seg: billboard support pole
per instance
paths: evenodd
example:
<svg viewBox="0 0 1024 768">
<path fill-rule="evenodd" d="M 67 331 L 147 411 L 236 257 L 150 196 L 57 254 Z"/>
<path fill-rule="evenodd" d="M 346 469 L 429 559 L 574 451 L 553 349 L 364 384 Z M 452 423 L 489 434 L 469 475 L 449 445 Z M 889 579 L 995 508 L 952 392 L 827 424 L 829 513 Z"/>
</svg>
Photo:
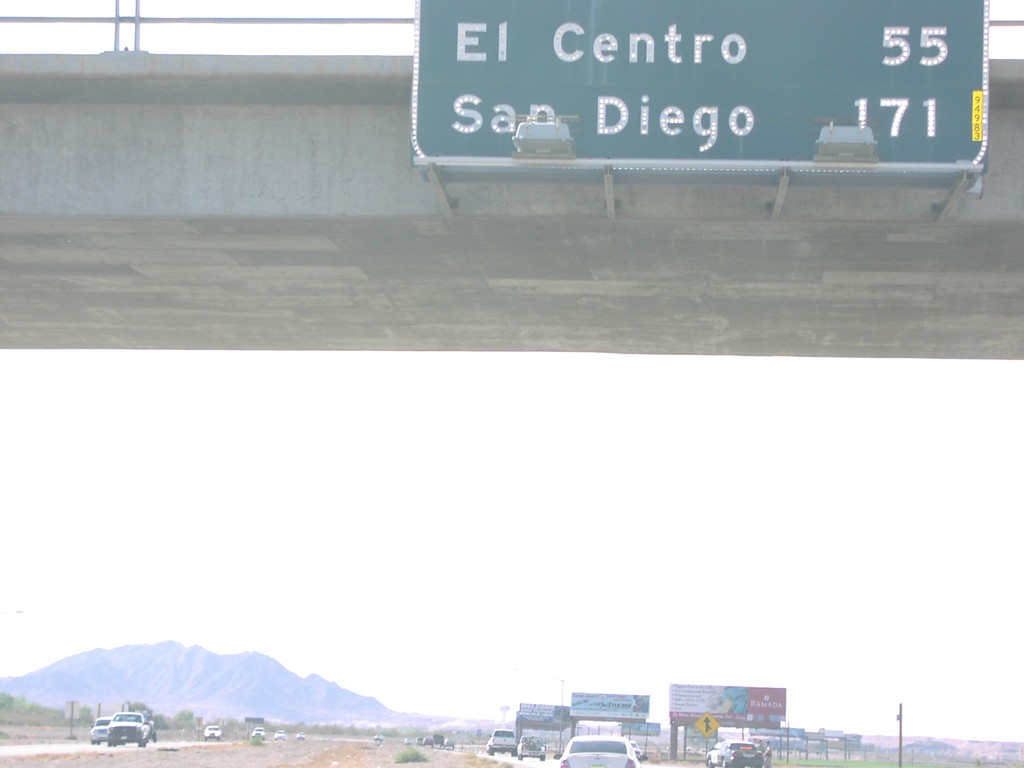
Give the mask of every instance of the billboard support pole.
<svg viewBox="0 0 1024 768">
<path fill-rule="evenodd" d="M 606 208 L 606 215 L 609 220 L 614 220 L 615 216 L 614 181 L 611 166 L 605 166 L 604 177 L 605 202 Z"/>
<path fill-rule="evenodd" d="M 898 764 L 899 768 L 902 768 L 903 764 L 903 706 L 900 702 L 897 718 L 899 725 L 899 735 L 898 758 Z"/>
</svg>

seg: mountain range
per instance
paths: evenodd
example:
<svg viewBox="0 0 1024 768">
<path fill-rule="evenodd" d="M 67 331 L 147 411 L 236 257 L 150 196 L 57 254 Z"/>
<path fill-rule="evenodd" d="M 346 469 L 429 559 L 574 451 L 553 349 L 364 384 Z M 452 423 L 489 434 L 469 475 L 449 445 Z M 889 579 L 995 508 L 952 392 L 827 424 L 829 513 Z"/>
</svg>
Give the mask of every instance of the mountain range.
<svg viewBox="0 0 1024 768">
<path fill-rule="evenodd" d="M 198 646 L 186 647 L 173 641 L 150 645 L 133 645 L 110 649 L 98 649 L 75 655 L 20 677 L 0 678 L 0 691 L 47 707 L 63 709 L 67 701 L 75 701 L 94 710 L 102 702 L 104 714 L 128 701 L 143 702 L 155 712 L 170 717 L 185 709 L 205 719 L 262 717 L 271 722 L 294 724 L 335 724 L 374 727 L 391 725 L 423 728 L 478 727 L 483 723 L 436 716 L 394 712 L 374 698 L 353 693 L 317 675 L 301 678 L 270 657 L 254 652 L 229 655 L 214 654 Z M 912 755 L 1014 763 L 1018 760 L 1024 745 L 1017 743 L 952 741 L 948 739 L 913 738 L 903 745 Z M 863 737 L 872 750 L 894 752 L 897 746 L 894 736 Z"/>
<path fill-rule="evenodd" d="M 63 708 L 68 700 L 93 708 L 98 703 L 115 706 L 127 701 L 143 702 L 157 712 L 170 717 L 184 709 L 206 718 L 229 718 L 262 717 L 276 722 L 358 725 L 365 726 L 431 724 L 442 718 L 398 713 L 384 706 L 375 698 L 359 695 L 315 674 L 303 678 L 291 672 L 273 658 L 254 652 L 226 655 L 215 654 L 197 646 L 186 647 L 173 641 L 150 645 L 135 645 L 109 649 L 97 649 L 72 656 L 20 677 L 0 678 L 0 691 L 48 707 Z"/>
</svg>

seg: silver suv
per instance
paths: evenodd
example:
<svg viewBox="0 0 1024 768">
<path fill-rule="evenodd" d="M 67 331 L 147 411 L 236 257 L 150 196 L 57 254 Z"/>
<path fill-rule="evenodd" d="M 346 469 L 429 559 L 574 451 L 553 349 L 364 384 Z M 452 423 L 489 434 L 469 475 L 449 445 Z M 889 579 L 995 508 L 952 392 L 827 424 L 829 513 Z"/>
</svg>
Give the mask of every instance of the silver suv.
<svg viewBox="0 0 1024 768">
<path fill-rule="evenodd" d="M 517 742 L 514 730 L 502 729 L 495 729 L 487 743 L 486 748 L 487 753 L 490 757 L 499 752 L 507 752 L 510 756 L 516 754 L 517 748 Z"/>
<path fill-rule="evenodd" d="M 111 718 L 109 717 L 101 717 L 96 719 L 94 724 L 90 732 L 91 745 L 97 745 L 107 741 L 108 733 L 108 728 Z"/>
</svg>

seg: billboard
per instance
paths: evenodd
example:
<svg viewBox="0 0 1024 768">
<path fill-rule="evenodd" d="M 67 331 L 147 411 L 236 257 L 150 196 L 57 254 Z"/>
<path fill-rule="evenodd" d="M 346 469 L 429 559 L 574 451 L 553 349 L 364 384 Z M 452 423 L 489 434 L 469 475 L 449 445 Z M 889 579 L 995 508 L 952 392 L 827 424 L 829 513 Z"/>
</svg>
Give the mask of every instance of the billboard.
<svg viewBox="0 0 1024 768">
<path fill-rule="evenodd" d="M 656 737 L 661 735 L 661 723 L 637 722 L 635 723 L 628 723 L 624 724 L 622 729 L 625 734 Z"/>
<path fill-rule="evenodd" d="M 670 718 L 674 721 L 696 720 L 706 714 L 710 714 L 724 726 L 752 726 L 783 722 L 786 718 L 786 688 L 764 688 L 740 686 L 680 685 L 672 684 L 670 688 L 669 697 Z"/>
<path fill-rule="evenodd" d="M 636 695 L 597 693 L 580 693 L 572 692 L 570 712 L 573 718 L 588 718 L 634 720 L 647 720 L 650 710 L 650 697 L 646 695 Z"/>
<path fill-rule="evenodd" d="M 554 705 L 527 703 L 520 703 L 517 719 L 534 723 L 557 724 L 567 724 L 569 720 L 569 707 Z"/>
<path fill-rule="evenodd" d="M 988 141 L 988 0 L 648 0 L 638 3 L 615 0 L 416 0 L 411 146 L 416 163 L 507 164 L 517 154 L 517 130 L 525 123 L 559 123 L 547 133 L 551 144 L 572 144 L 571 162 L 649 167 L 713 168 L 827 162 L 829 146 L 866 144 L 870 153 L 845 158 L 877 165 L 981 166 Z"/>
</svg>

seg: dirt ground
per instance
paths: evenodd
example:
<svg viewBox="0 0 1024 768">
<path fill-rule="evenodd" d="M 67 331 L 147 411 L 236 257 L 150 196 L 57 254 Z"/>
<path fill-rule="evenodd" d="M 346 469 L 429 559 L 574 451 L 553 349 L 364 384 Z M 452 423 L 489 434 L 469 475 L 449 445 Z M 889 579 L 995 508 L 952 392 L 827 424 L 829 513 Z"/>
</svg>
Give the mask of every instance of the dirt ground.
<svg viewBox="0 0 1024 768">
<path fill-rule="evenodd" d="M 270 742 L 257 746 L 244 742 L 187 745 L 157 743 L 143 749 L 130 745 L 113 749 L 95 748 L 74 754 L 6 757 L 0 755 L 0 766 L 7 768 L 394 768 L 397 754 L 408 748 L 398 740 L 378 747 L 369 742 L 333 740 L 310 738 L 305 741 Z M 427 763 L 409 763 L 409 768 L 485 768 L 496 763 L 471 754 L 415 747 L 427 758 Z"/>
</svg>

